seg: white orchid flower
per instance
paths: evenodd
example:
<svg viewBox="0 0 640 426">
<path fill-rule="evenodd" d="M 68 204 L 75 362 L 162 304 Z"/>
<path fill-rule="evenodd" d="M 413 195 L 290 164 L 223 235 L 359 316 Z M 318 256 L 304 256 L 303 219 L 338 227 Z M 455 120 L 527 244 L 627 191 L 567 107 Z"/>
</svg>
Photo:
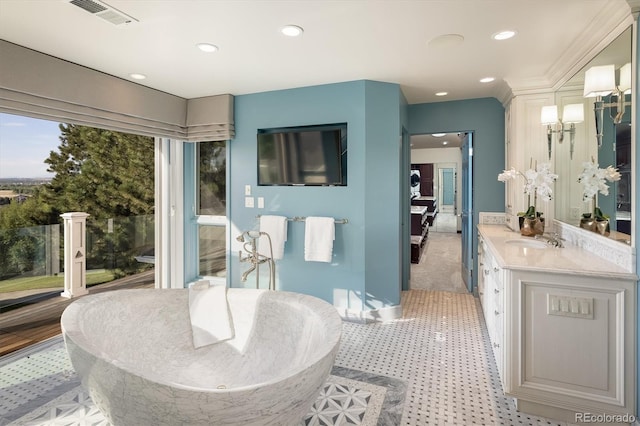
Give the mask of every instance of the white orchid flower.
<svg viewBox="0 0 640 426">
<path fill-rule="evenodd" d="M 514 179 L 518 176 L 518 172 L 513 168 L 512 168 L 508 170 L 504 170 L 502 174 L 501 172 L 498 176 L 498 180 L 504 182 Z"/>
<path fill-rule="evenodd" d="M 528 197 L 527 205 L 533 208 L 535 218 L 536 214 L 536 202 L 538 197 L 546 201 L 552 200 L 552 183 L 558 178 L 558 175 L 551 172 L 551 163 L 541 163 L 534 169 L 527 169 L 524 173 L 517 171 L 513 168 L 504 171 L 498 175 L 498 180 L 504 182 L 515 179 L 517 176 L 521 176 L 525 179 L 524 188 L 524 192 Z M 534 195 L 533 205 L 531 205 L 531 195 Z"/>
<path fill-rule="evenodd" d="M 583 162 L 583 172 L 579 175 L 578 180 L 583 186 L 583 201 L 588 201 L 594 197 L 598 192 L 605 196 L 609 194 L 609 185 L 606 184 L 606 180 L 611 182 L 620 180 L 621 176 L 617 169 L 612 166 L 602 169 L 594 162 Z"/>
</svg>

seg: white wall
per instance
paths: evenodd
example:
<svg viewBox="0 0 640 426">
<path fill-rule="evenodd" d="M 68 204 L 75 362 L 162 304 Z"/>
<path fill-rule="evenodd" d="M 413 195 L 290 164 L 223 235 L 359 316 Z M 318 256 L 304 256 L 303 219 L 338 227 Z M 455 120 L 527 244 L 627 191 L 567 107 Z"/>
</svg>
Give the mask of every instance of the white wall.
<svg viewBox="0 0 640 426">
<path fill-rule="evenodd" d="M 456 166 L 456 194 L 456 205 L 459 212 L 462 201 L 462 191 L 460 175 L 461 171 L 461 151 L 459 147 L 453 147 L 450 148 L 411 149 L 411 164 L 430 163 L 434 163 L 434 194 L 437 195 L 437 189 L 439 186 L 439 176 L 438 169 L 440 164 L 444 167 L 451 167 L 452 163 Z"/>
</svg>

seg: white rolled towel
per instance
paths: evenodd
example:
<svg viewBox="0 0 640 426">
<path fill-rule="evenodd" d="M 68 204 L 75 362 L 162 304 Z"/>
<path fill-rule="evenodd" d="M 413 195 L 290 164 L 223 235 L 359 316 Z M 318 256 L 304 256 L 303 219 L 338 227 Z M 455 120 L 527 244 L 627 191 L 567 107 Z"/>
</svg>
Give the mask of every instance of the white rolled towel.
<svg viewBox="0 0 640 426">
<path fill-rule="evenodd" d="M 333 242 L 335 238 L 335 220 L 331 217 L 307 217 L 305 221 L 305 244 L 304 253 L 306 261 L 331 262 L 333 249 Z"/>
<path fill-rule="evenodd" d="M 193 284 L 189 289 L 189 311 L 192 329 L 194 347 L 196 348 L 224 341 L 234 337 L 234 332 L 226 295 L 227 287 L 223 284 L 217 284 L 211 285 L 208 280 L 202 280 Z"/>
</svg>

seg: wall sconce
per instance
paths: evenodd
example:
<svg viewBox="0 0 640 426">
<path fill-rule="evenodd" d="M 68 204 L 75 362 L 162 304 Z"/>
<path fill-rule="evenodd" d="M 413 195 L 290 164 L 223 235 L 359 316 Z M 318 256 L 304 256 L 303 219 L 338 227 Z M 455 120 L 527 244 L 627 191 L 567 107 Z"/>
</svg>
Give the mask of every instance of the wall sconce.
<svg viewBox="0 0 640 426">
<path fill-rule="evenodd" d="M 584 121 L 584 109 L 583 104 L 571 104 L 563 106 L 563 119 L 558 117 L 557 105 L 547 106 L 543 106 L 541 112 L 541 123 L 547 126 L 547 139 L 549 160 L 551 159 L 552 149 L 552 137 L 553 133 L 559 133 L 558 142 L 563 144 L 564 138 L 564 133 L 568 131 L 570 138 L 570 158 L 572 159 L 574 150 L 575 136 L 575 124 L 580 123 Z M 569 124 L 569 128 L 565 128 L 565 124 Z"/>
<path fill-rule="evenodd" d="M 620 68 L 619 85 L 616 85 L 615 66 L 611 65 L 595 66 L 586 71 L 585 76 L 584 97 L 595 97 L 594 106 L 596 134 L 599 149 L 602 145 L 604 111 L 604 107 L 615 108 L 615 115 L 611 115 L 613 122 L 616 124 L 620 123 L 625 112 L 626 105 L 625 98 L 625 93 L 630 93 L 631 89 L 631 64 L 628 63 Z M 605 103 L 603 97 L 610 95 L 610 102 Z"/>
</svg>

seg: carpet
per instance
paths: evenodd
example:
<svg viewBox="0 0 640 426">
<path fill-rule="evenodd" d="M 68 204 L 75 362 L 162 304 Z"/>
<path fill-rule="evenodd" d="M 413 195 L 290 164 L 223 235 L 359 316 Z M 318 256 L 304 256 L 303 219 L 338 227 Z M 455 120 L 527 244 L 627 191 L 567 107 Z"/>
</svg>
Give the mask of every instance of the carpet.
<svg viewBox="0 0 640 426">
<path fill-rule="evenodd" d="M 410 287 L 412 289 L 445 291 L 463 293 L 467 293 L 468 291 L 462 279 L 461 268 L 461 234 L 453 233 L 434 232 L 430 231 L 427 238 L 427 242 L 423 252 L 419 263 L 415 264 L 411 264 Z"/>
</svg>

